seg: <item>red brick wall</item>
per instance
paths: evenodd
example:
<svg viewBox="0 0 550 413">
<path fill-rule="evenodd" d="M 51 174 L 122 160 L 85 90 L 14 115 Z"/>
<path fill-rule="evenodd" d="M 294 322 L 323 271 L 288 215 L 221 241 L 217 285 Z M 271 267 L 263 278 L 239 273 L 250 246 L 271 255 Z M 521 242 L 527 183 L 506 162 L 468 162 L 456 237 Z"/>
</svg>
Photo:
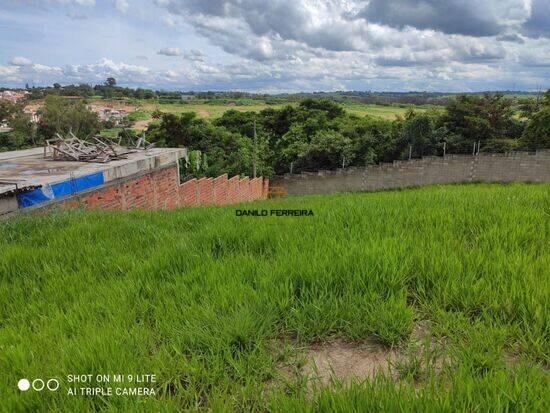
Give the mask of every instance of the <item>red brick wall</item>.
<svg viewBox="0 0 550 413">
<path fill-rule="evenodd" d="M 225 174 L 218 177 L 213 180 L 213 193 L 214 203 L 217 205 L 223 205 L 227 204 L 228 186 L 228 176 L 229 175 Z"/>
<path fill-rule="evenodd" d="M 180 207 L 189 207 L 205 205 L 223 205 L 262 199 L 267 199 L 269 180 L 260 177 L 251 180 L 247 177 L 240 179 L 238 175 L 228 179 L 227 173 L 214 179 L 210 178 L 192 179 L 178 185 L 178 168 L 174 166 L 151 172 L 138 178 L 130 179 L 119 182 L 108 183 L 105 187 L 75 195 L 60 202 L 63 207 L 79 207 L 98 208 L 110 210 L 125 210 L 134 208 L 147 209 L 172 209 Z"/>
<path fill-rule="evenodd" d="M 213 178 L 202 178 L 198 180 L 198 205 L 209 205 L 213 204 L 214 199 L 213 192 Z"/>
<path fill-rule="evenodd" d="M 198 183 L 197 179 L 192 179 L 187 181 L 180 185 L 179 190 L 180 202 L 180 206 L 194 206 L 198 205 Z"/>
<path fill-rule="evenodd" d="M 238 203 L 239 201 L 239 182 L 240 180 L 238 175 L 233 177 L 228 180 L 227 197 L 227 203 L 230 204 Z"/>
<path fill-rule="evenodd" d="M 109 184 L 100 189 L 75 195 L 62 202 L 62 206 L 71 207 L 83 206 L 91 208 L 99 208 L 109 210 L 123 210 L 135 208 L 148 209 L 170 209 L 175 208 L 179 205 L 178 174 L 176 166 L 155 171 L 134 179 L 124 181 L 119 183 Z"/>
<path fill-rule="evenodd" d="M 264 178 L 263 181 L 262 195 L 262 199 L 266 199 L 268 198 L 269 190 L 269 185 L 270 183 L 269 178 Z"/>
<path fill-rule="evenodd" d="M 250 185 L 249 178 L 245 177 L 239 180 L 239 187 L 238 202 L 245 202 L 249 201 L 250 197 Z"/>
</svg>

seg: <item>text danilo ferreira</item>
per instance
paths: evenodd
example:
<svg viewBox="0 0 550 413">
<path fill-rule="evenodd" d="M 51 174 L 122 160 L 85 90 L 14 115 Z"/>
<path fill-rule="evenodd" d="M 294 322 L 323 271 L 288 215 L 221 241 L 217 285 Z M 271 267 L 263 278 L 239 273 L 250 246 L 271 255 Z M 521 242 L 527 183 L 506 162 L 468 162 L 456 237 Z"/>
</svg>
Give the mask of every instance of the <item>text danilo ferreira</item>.
<svg viewBox="0 0 550 413">
<path fill-rule="evenodd" d="M 293 217 L 310 216 L 314 215 L 312 209 L 273 209 L 269 210 L 265 209 L 258 210 L 256 209 L 252 210 L 246 209 L 235 209 L 236 216 L 254 216 L 258 217 L 273 216 L 281 217 L 286 216 Z"/>
</svg>

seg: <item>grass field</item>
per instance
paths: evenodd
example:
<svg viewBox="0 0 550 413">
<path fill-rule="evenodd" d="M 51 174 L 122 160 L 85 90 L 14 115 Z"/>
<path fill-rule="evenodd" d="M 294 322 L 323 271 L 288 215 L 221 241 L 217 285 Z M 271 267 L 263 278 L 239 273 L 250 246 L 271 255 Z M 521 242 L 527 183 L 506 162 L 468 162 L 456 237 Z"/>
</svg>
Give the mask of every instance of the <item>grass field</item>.
<svg viewBox="0 0 550 413">
<path fill-rule="evenodd" d="M 134 126 L 135 129 L 142 130 L 152 121 L 151 116 L 154 110 L 159 110 L 163 112 L 179 114 L 186 112 L 195 112 L 199 118 L 214 119 L 221 117 L 227 110 L 248 111 L 253 111 L 258 112 L 264 109 L 269 108 L 280 109 L 287 104 L 282 104 L 268 105 L 261 102 L 252 104 L 232 106 L 225 104 L 213 104 L 205 102 L 178 104 L 170 104 L 156 103 L 145 101 L 138 101 L 137 110 L 129 116 L 137 121 Z M 347 112 L 360 116 L 371 116 L 389 120 L 393 120 L 398 116 L 404 116 L 407 111 L 410 107 L 419 112 L 427 111 L 427 107 L 411 106 L 393 106 L 371 105 L 356 103 L 344 103 L 342 105 Z M 291 105 L 295 105 L 295 103 L 287 103 Z"/>
<path fill-rule="evenodd" d="M 95 99 L 94 104 L 102 104 L 108 107 L 123 108 L 131 111 L 129 117 L 134 122 L 134 128 L 140 130 L 145 129 L 152 120 L 152 115 L 155 110 L 159 110 L 166 113 L 180 114 L 186 112 L 196 112 L 198 117 L 208 119 L 215 119 L 221 117 L 227 110 L 248 111 L 253 111 L 258 112 L 264 109 L 269 108 L 279 109 L 287 105 L 297 105 L 293 102 L 277 104 L 268 104 L 262 101 L 248 101 L 244 104 L 235 106 L 224 103 L 212 102 L 199 100 L 186 103 L 163 103 L 147 100 L 105 100 Z M 411 108 L 418 112 L 425 112 L 429 107 L 407 105 L 393 106 L 371 105 L 364 104 L 357 102 L 345 102 L 341 104 L 347 112 L 360 116 L 370 116 L 377 117 L 389 120 L 393 120 L 398 116 L 404 116 L 408 109 Z"/>
<path fill-rule="evenodd" d="M 213 207 L 153 212 L 73 212 L 12 219 L 0 223 L 0 394 L 2 411 L 169 411 L 204 409 L 214 411 L 432 411 L 436 412 L 548 411 L 550 399 L 548 368 L 549 360 L 550 184 L 485 185 L 481 184 L 431 187 L 389 192 L 287 198 L 245 205 L 254 209 L 312 209 L 314 217 L 237 217 L 234 210 L 243 206 Z M 338 377 L 334 382 L 316 382 L 310 354 L 321 357 L 334 346 L 368 359 L 369 344 L 375 346 L 377 355 L 396 355 L 387 375 L 382 368 L 373 378 Z M 155 396 L 68 396 L 68 374 L 156 374 Z M 58 378 L 62 383 L 58 392 L 19 391 L 15 385 L 20 378 Z"/>
<path fill-rule="evenodd" d="M 200 117 L 215 118 L 222 116 L 224 112 L 231 109 L 239 111 L 260 111 L 267 108 L 282 108 L 285 104 L 268 105 L 261 102 L 256 104 L 252 104 L 239 106 L 229 106 L 226 104 L 192 103 L 182 104 L 160 104 L 150 103 L 142 100 L 139 107 L 149 112 L 158 109 L 164 112 L 175 113 L 181 113 L 191 111 L 197 112 Z M 400 106 L 392 106 L 370 105 L 358 103 L 346 103 L 342 106 L 349 112 L 360 116 L 364 116 L 368 115 L 393 120 L 396 115 L 404 116 L 409 106 L 398 107 Z M 423 107 L 418 107 L 411 106 L 421 113 L 427 109 Z"/>
</svg>

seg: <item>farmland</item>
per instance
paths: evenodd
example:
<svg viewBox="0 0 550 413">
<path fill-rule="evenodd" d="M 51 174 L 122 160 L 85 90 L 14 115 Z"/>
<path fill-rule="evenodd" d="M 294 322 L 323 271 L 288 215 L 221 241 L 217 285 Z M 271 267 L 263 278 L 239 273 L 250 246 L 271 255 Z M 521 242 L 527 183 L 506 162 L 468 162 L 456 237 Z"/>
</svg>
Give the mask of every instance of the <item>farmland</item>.
<svg viewBox="0 0 550 413">
<path fill-rule="evenodd" d="M 279 109 L 287 105 L 296 106 L 296 102 L 292 101 L 277 103 L 269 103 L 259 100 L 237 100 L 233 102 L 200 100 L 183 103 L 163 103 L 147 100 L 136 100 L 120 101 L 108 100 L 96 100 L 95 103 L 111 107 L 125 107 L 131 109 L 130 119 L 134 121 L 134 129 L 143 130 L 153 120 L 152 115 L 154 111 L 158 110 L 164 113 L 180 114 L 186 112 L 195 112 L 199 118 L 214 119 L 221 117 L 227 110 L 235 110 L 241 112 L 246 112 L 250 111 L 257 112 L 268 108 Z M 342 104 L 346 111 L 361 117 L 368 116 L 390 120 L 394 120 L 398 116 L 404 116 L 407 111 L 412 108 L 419 113 L 426 111 L 430 106 L 398 105 L 385 105 L 365 104 L 349 101 Z"/>
<path fill-rule="evenodd" d="M 244 205 L 151 212 L 59 212 L 44 216 L 25 216 L 0 223 L 0 361 L 3 408 L 7 411 L 76 411 L 97 410 L 168 411 L 206 409 L 214 411 L 549 411 L 548 275 L 550 271 L 549 184 L 496 185 L 480 184 L 429 187 L 399 191 L 285 198 Z M 66 395 L 68 374 L 114 374 L 155 375 L 154 395 L 138 397 Z M 21 377 L 59 377 L 60 392 L 18 392 L 16 384 Z M 235 209 L 312 209 L 314 216 L 288 217 L 236 216 Z M 353 366 L 330 369 L 324 363 L 328 358 L 338 364 L 338 355 L 355 362 Z"/>
<path fill-rule="evenodd" d="M 275 104 L 267 104 L 263 102 L 252 101 L 254 103 L 231 106 L 225 103 L 211 103 L 205 102 L 181 104 L 158 104 L 141 101 L 139 107 L 148 112 L 152 112 L 156 109 L 170 113 L 180 113 L 192 111 L 197 113 L 199 117 L 212 118 L 216 118 L 221 116 L 226 111 L 231 109 L 243 112 L 246 111 L 260 111 L 267 108 L 275 108 L 279 109 L 287 104 L 295 105 L 294 102 Z M 396 115 L 404 116 L 409 107 L 415 108 L 415 106 L 411 105 L 393 106 L 371 105 L 364 104 L 353 102 L 343 104 L 344 109 L 359 116 L 364 116 L 368 115 L 388 119 L 394 119 Z M 417 107 L 416 109 L 422 112 L 426 110 L 424 107 Z"/>
</svg>

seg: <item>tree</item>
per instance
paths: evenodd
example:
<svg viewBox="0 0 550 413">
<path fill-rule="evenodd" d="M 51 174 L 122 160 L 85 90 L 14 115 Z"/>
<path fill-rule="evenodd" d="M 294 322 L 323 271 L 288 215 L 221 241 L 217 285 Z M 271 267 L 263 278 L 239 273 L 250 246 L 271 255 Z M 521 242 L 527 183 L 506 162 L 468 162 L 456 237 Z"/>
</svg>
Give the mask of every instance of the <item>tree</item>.
<svg viewBox="0 0 550 413">
<path fill-rule="evenodd" d="M 521 139 L 523 146 L 529 149 L 550 149 L 550 106 L 548 106 L 543 108 L 532 116 L 532 117 L 524 131 Z"/>
<path fill-rule="evenodd" d="M 99 132 L 100 128 L 100 122 L 97 114 L 87 109 L 86 105 L 80 100 L 74 101 L 55 95 L 50 95 L 46 97 L 44 105 L 40 112 L 41 117 L 38 126 L 38 134 L 41 139 L 49 139 L 54 137 L 56 133 L 64 135 L 70 132 L 74 133 L 78 137 L 85 138 Z"/>
<path fill-rule="evenodd" d="M 61 85 L 58 83 L 54 83 L 53 85 L 54 89 L 59 90 L 57 89 L 61 89 Z"/>
<path fill-rule="evenodd" d="M 111 87 L 115 87 L 117 83 L 115 78 L 113 77 L 108 77 L 105 82 L 105 85 Z"/>
<path fill-rule="evenodd" d="M 460 95 L 448 105 L 442 120 L 450 136 L 449 142 L 451 142 L 454 150 L 469 150 L 472 146 L 474 142 L 480 141 L 484 143 L 489 140 L 504 137 L 519 138 L 519 136 L 510 136 L 512 131 L 516 130 L 513 124 L 513 111 L 511 105 L 511 101 L 502 94 L 498 93 L 494 94 L 485 94 L 484 96 L 468 95 Z"/>
<path fill-rule="evenodd" d="M 521 142 L 524 147 L 528 149 L 550 149 L 550 88 L 545 93 L 545 94 L 541 102 L 540 101 L 541 106 L 540 110 L 532 114 L 524 130 L 521 138 Z"/>
<path fill-rule="evenodd" d="M 9 102 L 11 101 L 1 99 L 0 102 L 0 121 L 5 120 L 10 120 L 20 109 L 16 104 Z"/>
<path fill-rule="evenodd" d="M 293 161 L 298 169 L 310 170 L 327 169 L 332 169 L 352 164 L 354 157 L 353 143 L 351 139 L 336 131 L 326 130 L 320 130 L 314 135 L 309 143 L 302 141 L 297 141 L 287 147 L 283 152 L 288 162 Z"/>
<path fill-rule="evenodd" d="M 300 108 L 305 108 L 311 110 L 315 110 L 324 111 L 329 119 L 333 119 L 337 117 L 342 116 L 345 112 L 341 106 L 328 99 L 310 99 L 312 98 L 303 100 L 300 104 Z"/>
<path fill-rule="evenodd" d="M 417 156 L 421 156 L 435 153 L 434 152 L 436 142 L 434 142 L 433 135 L 434 128 L 432 120 L 430 116 L 425 114 L 420 115 L 412 114 L 404 123 L 403 130 L 405 138 L 408 144 L 412 146 L 413 153 Z"/>
</svg>

